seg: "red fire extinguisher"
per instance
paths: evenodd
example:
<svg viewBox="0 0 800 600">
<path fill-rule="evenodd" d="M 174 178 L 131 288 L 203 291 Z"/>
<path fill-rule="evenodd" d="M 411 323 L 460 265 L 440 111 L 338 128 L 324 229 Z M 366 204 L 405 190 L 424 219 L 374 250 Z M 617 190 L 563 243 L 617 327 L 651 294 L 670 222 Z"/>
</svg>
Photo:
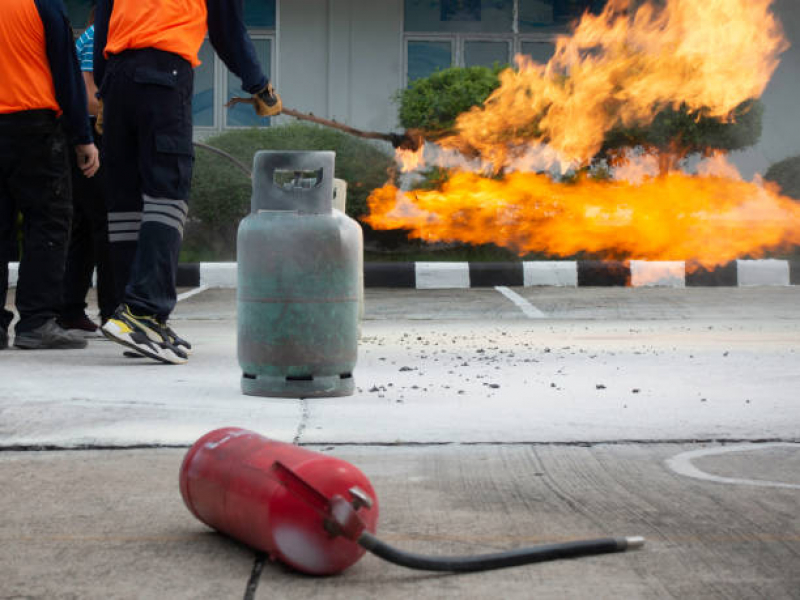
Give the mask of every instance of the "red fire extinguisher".
<svg viewBox="0 0 800 600">
<path fill-rule="evenodd" d="M 360 470 L 345 461 L 293 445 L 267 439 L 253 432 L 236 428 L 224 428 L 210 432 L 198 440 L 187 453 L 180 469 L 180 488 L 185 504 L 200 521 L 302 572 L 318 575 L 336 574 L 358 561 L 366 550 L 388 561 L 411 568 L 439 571 L 480 571 L 558 559 L 621 551 L 644 545 L 642 537 L 615 537 L 545 545 L 485 555 L 454 557 L 423 556 L 396 549 L 375 537 L 379 505 L 371 483 Z"/>
</svg>

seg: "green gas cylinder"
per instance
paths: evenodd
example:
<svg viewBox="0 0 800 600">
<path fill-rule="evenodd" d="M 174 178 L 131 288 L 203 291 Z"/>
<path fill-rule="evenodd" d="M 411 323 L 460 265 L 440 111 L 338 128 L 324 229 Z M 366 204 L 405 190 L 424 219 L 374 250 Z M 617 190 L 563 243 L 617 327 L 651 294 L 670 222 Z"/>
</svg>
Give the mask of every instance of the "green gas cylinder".
<svg viewBox="0 0 800 600">
<path fill-rule="evenodd" d="M 351 395 L 354 389 L 353 371 L 357 357 L 360 276 L 359 269 L 363 259 L 363 240 L 360 226 L 341 212 L 332 209 L 335 153 L 331 152 L 286 152 L 260 151 L 254 156 L 252 211 L 239 225 L 237 243 L 238 262 L 237 301 L 238 358 L 242 371 L 242 391 L 249 395 L 302 398 Z"/>
</svg>

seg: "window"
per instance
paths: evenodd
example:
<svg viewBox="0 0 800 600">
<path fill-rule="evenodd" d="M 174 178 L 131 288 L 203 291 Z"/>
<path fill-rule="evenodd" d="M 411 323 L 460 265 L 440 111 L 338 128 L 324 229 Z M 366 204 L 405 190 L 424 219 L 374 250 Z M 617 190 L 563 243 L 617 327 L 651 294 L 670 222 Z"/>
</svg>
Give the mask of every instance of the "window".
<svg viewBox="0 0 800 600">
<path fill-rule="evenodd" d="M 200 131 L 210 132 L 226 128 L 264 126 L 270 125 L 270 119 L 258 117 L 250 105 L 235 105 L 228 109 L 223 105 L 234 96 L 250 97 L 248 93 L 241 89 L 241 82 L 238 77 L 229 72 L 220 58 L 216 55 L 210 43 L 207 39 L 200 50 L 199 57 L 202 63 L 195 71 L 193 106 L 194 127 Z M 276 17 L 276 0 L 245 0 L 244 19 L 258 58 L 267 77 L 271 78 L 273 69 Z"/>
<path fill-rule="evenodd" d="M 426 76 L 435 71 L 450 67 L 453 61 L 453 42 L 447 40 L 443 41 L 427 40 L 412 40 L 407 40 L 407 72 L 409 81 Z"/>
<path fill-rule="evenodd" d="M 70 22 L 74 31 L 76 32 L 84 30 L 87 26 L 88 17 L 91 8 L 95 3 L 96 0 L 65 0 L 64 4 L 65 4 Z"/>
<path fill-rule="evenodd" d="M 511 64 L 516 53 L 526 54 L 538 62 L 546 62 L 553 56 L 555 34 L 566 32 L 569 22 L 576 20 L 587 10 L 600 11 L 607 0 L 404 0 L 404 32 L 407 82 L 429 75 L 435 71 L 453 66 L 488 66 Z"/>
</svg>

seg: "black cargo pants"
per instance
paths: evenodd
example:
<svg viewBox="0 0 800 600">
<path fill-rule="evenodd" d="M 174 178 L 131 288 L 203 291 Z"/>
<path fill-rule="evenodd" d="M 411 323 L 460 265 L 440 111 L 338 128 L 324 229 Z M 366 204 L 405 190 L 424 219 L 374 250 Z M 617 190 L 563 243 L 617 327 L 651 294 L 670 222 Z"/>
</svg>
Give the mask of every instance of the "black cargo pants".
<svg viewBox="0 0 800 600">
<path fill-rule="evenodd" d="M 55 114 L 47 110 L 17 112 L 0 115 L 0 300 L 3 308 L 0 312 L 0 327 L 7 329 L 13 317 L 12 313 L 5 309 L 8 285 L 8 262 L 14 259 L 17 253 L 16 225 L 18 212 L 22 214 L 22 249 L 15 303 L 20 318 L 16 326 L 17 334 L 35 329 L 58 314 L 61 297 L 72 210 L 69 155 L 71 151 Z"/>
<path fill-rule="evenodd" d="M 63 302 L 59 316 L 65 319 L 76 319 L 84 315 L 87 306 L 86 296 L 92 282 L 92 274 L 96 266 L 98 304 L 102 322 L 112 316 L 116 306 L 111 266 L 109 262 L 107 212 L 103 180 L 105 173 L 102 164 L 99 171 L 91 178 L 85 177 L 79 169 L 76 157 L 72 156 L 72 182 L 73 210 L 72 225 L 63 286 Z M 102 149 L 102 137 L 95 134 L 95 144 Z"/>
<path fill-rule="evenodd" d="M 104 137 L 101 159 L 105 173 L 110 255 L 117 302 L 129 304 L 134 314 L 151 315 L 166 319 L 173 310 L 176 300 L 176 280 L 179 254 L 187 212 L 193 162 L 191 101 L 193 90 L 193 71 L 189 62 L 174 54 L 153 49 L 127 50 L 110 58 L 100 92 L 104 105 Z"/>
</svg>

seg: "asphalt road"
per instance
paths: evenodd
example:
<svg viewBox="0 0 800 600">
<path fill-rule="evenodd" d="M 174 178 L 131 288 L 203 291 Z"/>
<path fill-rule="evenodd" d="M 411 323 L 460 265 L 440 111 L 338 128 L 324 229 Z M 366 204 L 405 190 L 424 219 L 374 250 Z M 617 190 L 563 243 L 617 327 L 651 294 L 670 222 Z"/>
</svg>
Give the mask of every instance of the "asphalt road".
<svg viewBox="0 0 800 600">
<path fill-rule="evenodd" d="M 197 348 L 187 366 L 171 367 L 123 357 L 115 345 L 97 338 L 83 351 L 0 352 L 0 576 L 0 598 L 240 598 L 248 592 L 254 598 L 800 598 L 800 287 L 663 289 L 529 288 L 440 291 L 368 289 L 354 396 L 339 399 L 283 400 L 243 397 L 238 389 L 233 291 L 209 290 L 180 301 L 172 325 Z M 225 425 L 244 426 L 271 437 L 335 455 L 358 465 L 373 482 L 381 505 L 380 536 L 399 547 L 432 554 L 464 554 L 608 535 L 644 535 L 648 544 L 639 551 L 467 575 L 439 575 L 410 571 L 368 556 L 340 576 L 323 579 L 300 576 L 279 565 L 260 562 L 251 550 L 209 531 L 186 511 L 177 489 L 177 471 L 186 447 L 206 431 Z"/>
</svg>

